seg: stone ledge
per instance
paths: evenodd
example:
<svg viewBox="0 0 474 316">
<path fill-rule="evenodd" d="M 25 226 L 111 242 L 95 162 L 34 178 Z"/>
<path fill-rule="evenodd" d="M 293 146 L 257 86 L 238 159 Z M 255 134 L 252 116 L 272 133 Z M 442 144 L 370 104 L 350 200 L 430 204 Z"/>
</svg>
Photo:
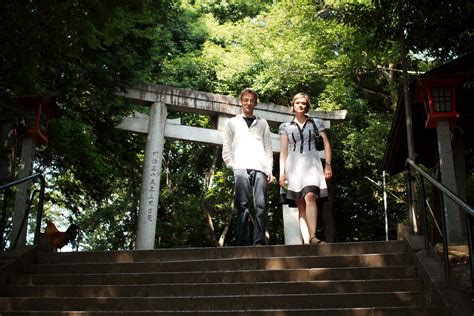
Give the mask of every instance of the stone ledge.
<svg viewBox="0 0 474 316">
<path fill-rule="evenodd" d="M 439 307 L 439 315 L 473 315 L 473 310 L 472 305 L 473 301 L 473 297 L 462 291 L 462 288 L 456 280 L 451 280 L 451 284 L 446 283 L 443 264 L 437 256 L 428 256 L 425 254 L 423 236 L 407 236 L 406 239 L 415 256 L 415 261 L 427 289 L 430 293 L 431 302 Z"/>
</svg>

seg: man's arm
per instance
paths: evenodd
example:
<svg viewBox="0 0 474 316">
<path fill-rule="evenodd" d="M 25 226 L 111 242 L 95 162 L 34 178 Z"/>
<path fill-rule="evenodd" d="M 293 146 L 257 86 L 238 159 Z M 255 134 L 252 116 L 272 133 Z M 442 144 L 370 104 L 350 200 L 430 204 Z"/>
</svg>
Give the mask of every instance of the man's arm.
<svg viewBox="0 0 474 316">
<path fill-rule="evenodd" d="M 233 132 L 230 125 L 231 124 L 230 120 L 228 120 L 224 130 L 223 137 L 223 142 L 222 157 L 226 166 L 231 169 L 232 169 L 233 163 Z"/>
<path fill-rule="evenodd" d="M 264 135 L 263 140 L 264 138 L 264 148 L 266 159 L 266 170 L 267 178 L 268 182 L 271 182 L 273 178 L 272 172 L 273 170 L 273 151 L 271 139 L 271 135 L 268 123 L 266 121 L 265 123 L 266 127 L 265 125 Z"/>
</svg>

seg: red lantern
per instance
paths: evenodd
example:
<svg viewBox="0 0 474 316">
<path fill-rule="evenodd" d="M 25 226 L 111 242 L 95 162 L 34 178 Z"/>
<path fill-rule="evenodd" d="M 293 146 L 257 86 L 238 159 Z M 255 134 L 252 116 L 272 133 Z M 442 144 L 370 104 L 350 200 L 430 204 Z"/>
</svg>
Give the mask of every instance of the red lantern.
<svg viewBox="0 0 474 316">
<path fill-rule="evenodd" d="M 47 129 L 50 118 L 57 116 L 57 106 L 55 101 L 55 97 L 49 96 L 30 96 L 26 97 L 17 97 L 17 105 L 22 108 L 22 119 L 24 119 L 25 125 L 27 132 L 31 134 L 35 137 L 36 143 L 41 144 L 45 144 L 48 142 L 47 135 Z"/>
<path fill-rule="evenodd" d="M 423 103 L 427 117 L 425 124 L 425 128 L 436 128 L 438 121 L 448 121 L 451 128 L 459 117 L 459 113 L 456 112 L 455 105 L 456 105 L 455 98 L 456 100 L 455 88 L 457 80 L 449 79 L 444 80 L 427 80 L 423 82 L 421 87 L 419 87 L 418 95 L 419 101 Z"/>
</svg>

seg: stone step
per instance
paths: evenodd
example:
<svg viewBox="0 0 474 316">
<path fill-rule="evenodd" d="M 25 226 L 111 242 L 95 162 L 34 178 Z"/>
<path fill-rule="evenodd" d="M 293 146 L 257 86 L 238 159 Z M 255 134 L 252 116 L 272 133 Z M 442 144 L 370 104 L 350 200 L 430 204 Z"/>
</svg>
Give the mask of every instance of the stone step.
<svg viewBox="0 0 474 316">
<path fill-rule="evenodd" d="M 412 256 L 405 253 L 395 253 L 393 254 L 373 254 L 334 256 L 307 256 L 252 258 L 233 258 L 210 259 L 170 261 L 144 262 L 94 263 L 71 263 L 37 264 L 29 266 L 27 273 L 36 274 L 41 274 L 53 272 L 57 274 L 83 274 L 93 271 L 96 273 L 121 273 L 156 272 L 195 271 L 258 270 L 275 270 L 304 268 L 343 267 L 374 267 L 408 265 L 412 263 Z"/>
<path fill-rule="evenodd" d="M 10 284 L 15 285 L 82 285 L 105 284 L 113 285 L 122 284 L 137 284 L 176 283 L 222 283 L 245 282 L 304 281 L 337 280 L 361 280 L 384 279 L 411 279 L 416 277 L 416 266 L 394 266 L 390 267 L 367 267 L 325 268 L 299 269 L 273 270 L 215 271 L 175 272 L 133 273 L 91 273 L 82 275 L 78 274 L 21 274 L 10 277 Z"/>
<path fill-rule="evenodd" d="M 295 256 L 299 257 L 310 256 L 329 256 L 352 255 L 398 253 L 407 252 L 407 244 L 401 241 L 389 241 L 387 242 L 378 241 L 374 242 L 339 243 L 319 245 L 271 245 L 255 247 L 234 247 L 212 248 L 180 248 L 133 251 L 114 251 L 86 252 L 42 253 L 38 258 L 38 263 L 71 263 L 80 262 L 84 263 L 91 262 L 97 263 L 102 262 L 126 262 L 167 261 L 227 258 L 254 258 L 277 257 L 288 257 Z"/>
<path fill-rule="evenodd" d="M 401 315 L 436 315 L 437 311 L 430 301 L 429 293 L 424 286 L 407 243 L 400 241 L 386 242 L 368 242 L 313 245 L 207 248 L 162 249 L 139 251 L 74 252 L 68 253 L 38 253 L 19 263 L 19 267 L 3 277 L 4 285 L 0 287 L 0 315 L 158 315 L 326 315 L 330 316 Z"/>
<path fill-rule="evenodd" d="M 266 295 L 204 296 L 182 297 L 123 297 L 115 298 L 107 297 L 85 298 L 70 297 L 54 298 L 46 297 L 42 298 L 32 297 L 0 297 L 0 304 L 3 311 L 26 311 L 30 310 L 51 311 L 69 310 L 74 311 L 86 310 L 91 311 L 121 311 L 125 310 L 146 311 L 172 311 L 241 310 L 293 309 L 297 306 L 300 309 L 339 308 L 416 306 L 420 307 L 428 305 L 428 299 L 425 293 L 419 291 L 407 292 L 366 293 L 360 294 L 356 293 L 332 294 L 300 294 Z"/>
<path fill-rule="evenodd" d="M 144 311 L 126 310 L 117 312 L 109 311 L 49 311 L 35 311 L 23 312 L 19 311 L 11 312 L 3 312 L 1 316 L 96 316 L 149 316 L 153 315 L 168 316 L 191 315 L 208 316 L 246 316 L 250 314 L 260 316 L 290 315 L 303 316 L 401 316 L 432 316 L 437 315 L 437 308 L 432 305 L 424 307 L 415 306 L 403 307 L 375 307 L 343 308 L 335 308 L 327 309 L 323 308 L 317 309 L 280 309 L 252 310 L 250 311 L 246 309 L 240 310 L 192 311 L 166 311 L 162 310 L 150 311 Z"/>
<path fill-rule="evenodd" d="M 150 284 L 145 286 L 139 285 L 61 285 L 53 286 L 49 285 L 43 286 L 6 286 L 0 287 L 0 296 L 7 297 L 18 297 L 22 296 L 29 297 L 136 297 L 165 296 L 199 296 L 238 295 L 275 294 L 340 293 L 386 292 L 393 291 L 400 292 L 404 291 L 415 292 L 422 290 L 420 279 L 388 279 L 386 280 L 378 280 L 362 281 L 358 280 L 342 281 L 283 282 L 237 283 L 172 283 Z"/>
</svg>

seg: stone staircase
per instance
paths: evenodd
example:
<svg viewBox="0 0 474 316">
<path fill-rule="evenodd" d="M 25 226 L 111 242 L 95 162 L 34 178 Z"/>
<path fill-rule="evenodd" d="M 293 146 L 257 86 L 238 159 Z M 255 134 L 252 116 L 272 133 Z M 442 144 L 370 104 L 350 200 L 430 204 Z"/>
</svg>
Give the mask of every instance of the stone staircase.
<svg viewBox="0 0 474 316">
<path fill-rule="evenodd" d="M 39 252 L 29 262 L 17 263 L 17 272 L 2 277 L 4 285 L 0 286 L 0 315 L 162 315 L 237 315 L 241 314 L 262 315 L 431 315 L 437 315 L 437 308 L 430 303 L 430 294 L 425 290 L 407 243 L 402 241 L 307 245 L 209 248 L 167 249 L 143 251 L 123 251 L 55 253 Z"/>
</svg>

